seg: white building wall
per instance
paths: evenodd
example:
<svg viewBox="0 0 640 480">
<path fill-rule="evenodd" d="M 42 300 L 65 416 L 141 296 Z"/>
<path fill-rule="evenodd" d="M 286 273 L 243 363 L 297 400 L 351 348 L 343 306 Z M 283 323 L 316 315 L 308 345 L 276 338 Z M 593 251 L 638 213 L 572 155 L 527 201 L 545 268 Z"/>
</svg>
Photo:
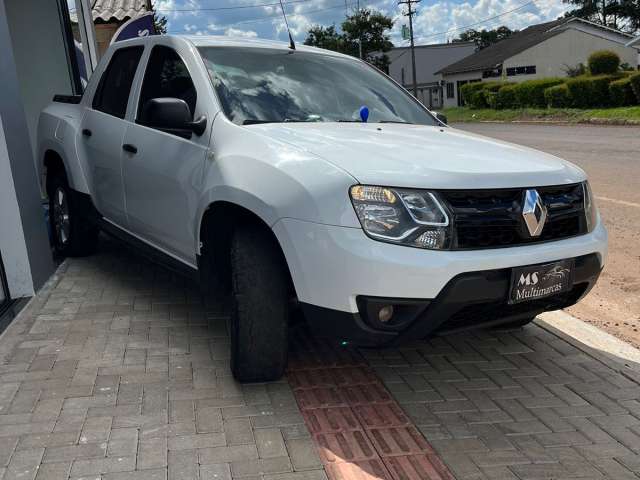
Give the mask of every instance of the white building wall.
<svg viewBox="0 0 640 480">
<path fill-rule="evenodd" d="M 566 65 L 574 66 L 580 63 L 587 64 L 587 60 L 590 54 L 598 50 L 610 50 L 616 52 L 620 57 L 622 63 L 627 63 L 636 68 L 638 64 L 638 50 L 634 47 L 627 47 L 621 42 L 625 38 L 614 32 L 609 32 L 577 22 L 571 22 L 571 27 L 541 43 L 522 52 L 506 60 L 503 65 L 503 71 L 506 76 L 506 69 L 514 67 L 536 66 L 536 74 L 517 75 L 508 77 L 503 76 L 502 80 L 513 82 L 520 82 L 533 79 L 566 76 Z M 458 91 L 457 82 L 467 80 L 497 81 L 501 78 L 482 78 L 482 71 L 478 71 L 447 75 L 442 78 L 445 82 L 444 93 L 444 108 L 458 106 Z M 454 98 L 446 98 L 446 82 L 452 82 L 454 86 Z"/>
<path fill-rule="evenodd" d="M 468 42 L 427 45 L 415 46 L 416 66 L 416 79 L 418 85 L 433 84 L 441 81 L 441 74 L 434 74 L 441 69 L 475 52 L 475 44 Z M 412 86 L 412 70 L 411 53 L 409 47 L 393 48 L 387 54 L 390 60 L 389 75 L 408 89 Z"/>
<path fill-rule="evenodd" d="M 443 77 L 445 84 L 443 88 L 444 108 L 457 107 L 458 105 L 458 96 L 459 94 L 457 84 L 461 81 L 473 81 L 482 80 L 482 72 L 478 71 L 473 72 L 468 72 L 449 75 Z M 447 83 L 453 83 L 454 98 L 447 98 Z"/>
<path fill-rule="evenodd" d="M 561 33 L 508 59 L 504 64 L 503 69 L 512 67 L 536 65 L 536 75 L 519 75 L 507 78 L 508 81 L 521 81 L 539 78 L 559 76 L 566 76 L 565 65 L 574 66 L 580 63 L 586 64 L 589 55 L 598 50 L 610 50 L 615 52 L 620 56 L 622 63 L 627 63 L 637 68 L 638 62 L 638 52 L 635 48 L 627 47 L 604 36 L 587 32 L 582 29 L 569 28 Z"/>
</svg>

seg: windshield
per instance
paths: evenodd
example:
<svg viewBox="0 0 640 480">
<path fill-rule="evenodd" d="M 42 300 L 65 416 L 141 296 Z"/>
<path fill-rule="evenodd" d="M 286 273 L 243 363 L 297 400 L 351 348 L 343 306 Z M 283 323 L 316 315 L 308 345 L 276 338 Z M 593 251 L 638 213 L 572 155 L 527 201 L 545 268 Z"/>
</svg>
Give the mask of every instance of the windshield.
<svg viewBox="0 0 640 480">
<path fill-rule="evenodd" d="M 279 49 L 224 47 L 201 47 L 199 49 L 226 116 L 236 124 L 246 124 L 273 122 L 361 122 L 361 108 L 366 106 L 369 112 L 368 122 L 395 122 L 428 125 L 438 125 L 437 121 L 406 92 L 373 68 L 359 61 L 322 54 L 297 51 L 293 52 Z"/>
</svg>

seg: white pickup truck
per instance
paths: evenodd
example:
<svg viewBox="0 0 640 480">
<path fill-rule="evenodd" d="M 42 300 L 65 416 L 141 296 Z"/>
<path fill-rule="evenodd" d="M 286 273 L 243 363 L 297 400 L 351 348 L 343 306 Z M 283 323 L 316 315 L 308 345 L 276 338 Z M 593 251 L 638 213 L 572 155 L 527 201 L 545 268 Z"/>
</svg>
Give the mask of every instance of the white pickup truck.
<svg viewBox="0 0 640 480">
<path fill-rule="evenodd" d="M 443 117 L 431 113 L 395 82 L 364 62 L 333 52 L 266 41 L 227 38 L 158 36 L 116 43 L 108 49 L 82 96 L 58 96 L 41 114 L 38 133 L 40 172 L 50 203 L 50 218 L 56 247 L 62 255 L 88 254 L 95 246 L 99 230 L 116 235 L 173 268 L 197 278 L 211 296 L 226 289 L 234 299 L 230 323 L 232 372 L 239 381 L 261 381 L 279 378 L 287 365 L 287 328 L 293 313 L 301 312 L 314 331 L 344 342 L 367 346 L 384 345 L 470 327 L 525 324 L 541 312 L 573 305 L 593 287 L 605 262 L 608 240 L 583 170 L 545 153 L 448 128 Z"/>
</svg>

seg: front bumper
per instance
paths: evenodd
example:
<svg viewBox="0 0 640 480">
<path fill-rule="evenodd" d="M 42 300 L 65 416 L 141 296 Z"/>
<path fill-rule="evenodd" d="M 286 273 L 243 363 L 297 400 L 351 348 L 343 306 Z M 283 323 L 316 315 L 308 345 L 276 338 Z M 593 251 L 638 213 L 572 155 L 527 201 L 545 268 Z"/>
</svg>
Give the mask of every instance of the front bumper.
<svg viewBox="0 0 640 480">
<path fill-rule="evenodd" d="M 525 313 L 534 315 L 546 310 L 562 308 L 576 302 L 593 286 L 606 260 L 607 248 L 607 233 L 601 222 L 590 234 L 552 242 L 488 250 L 448 251 L 426 250 L 377 242 L 367 237 L 361 229 L 324 225 L 292 219 L 282 219 L 272 227 L 281 244 L 291 272 L 299 300 L 313 329 L 322 332 L 329 332 L 332 336 L 366 345 L 383 344 L 409 337 L 416 338 L 427 335 L 443 325 L 446 320 L 458 320 L 453 316 L 457 313 L 467 317 L 472 313 L 468 308 L 473 305 L 484 305 L 476 314 L 484 308 L 502 308 L 500 301 L 506 301 L 508 290 L 507 274 L 511 267 L 544 263 L 567 258 L 577 258 L 575 287 L 568 296 L 553 304 L 544 305 Z M 432 302 L 419 319 L 401 332 L 391 332 L 370 328 L 359 315 L 358 297 L 376 297 L 427 300 Z M 584 266 L 578 266 L 580 257 L 585 257 Z"/>
</svg>

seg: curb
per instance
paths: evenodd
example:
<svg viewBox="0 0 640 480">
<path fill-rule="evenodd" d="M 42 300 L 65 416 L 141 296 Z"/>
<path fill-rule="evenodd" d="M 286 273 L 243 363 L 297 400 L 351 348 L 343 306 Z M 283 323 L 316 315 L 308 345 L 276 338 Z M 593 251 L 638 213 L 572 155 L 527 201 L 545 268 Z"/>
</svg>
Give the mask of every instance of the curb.
<svg viewBox="0 0 640 480">
<path fill-rule="evenodd" d="M 546 312 L 536 318 L 535 324 L 562 339 L 612 369 L 624 375 L 635 383 L 640 383 L 640 350 L 610 334 L 563 311 Z"/>
<path fill-rule="evenodd" d="M 451 125 L 472 124 L 504 124 L 527 125 L 538 125 L 561 126 L 586 126 L 609 127 L 640 127 L 640 121 L 597 121 L 581 120 L 577 121 L 557 120 L 515 120 L 505 121 L 497 120 L 461 120 L 449 122 Z"/>
</svg>

